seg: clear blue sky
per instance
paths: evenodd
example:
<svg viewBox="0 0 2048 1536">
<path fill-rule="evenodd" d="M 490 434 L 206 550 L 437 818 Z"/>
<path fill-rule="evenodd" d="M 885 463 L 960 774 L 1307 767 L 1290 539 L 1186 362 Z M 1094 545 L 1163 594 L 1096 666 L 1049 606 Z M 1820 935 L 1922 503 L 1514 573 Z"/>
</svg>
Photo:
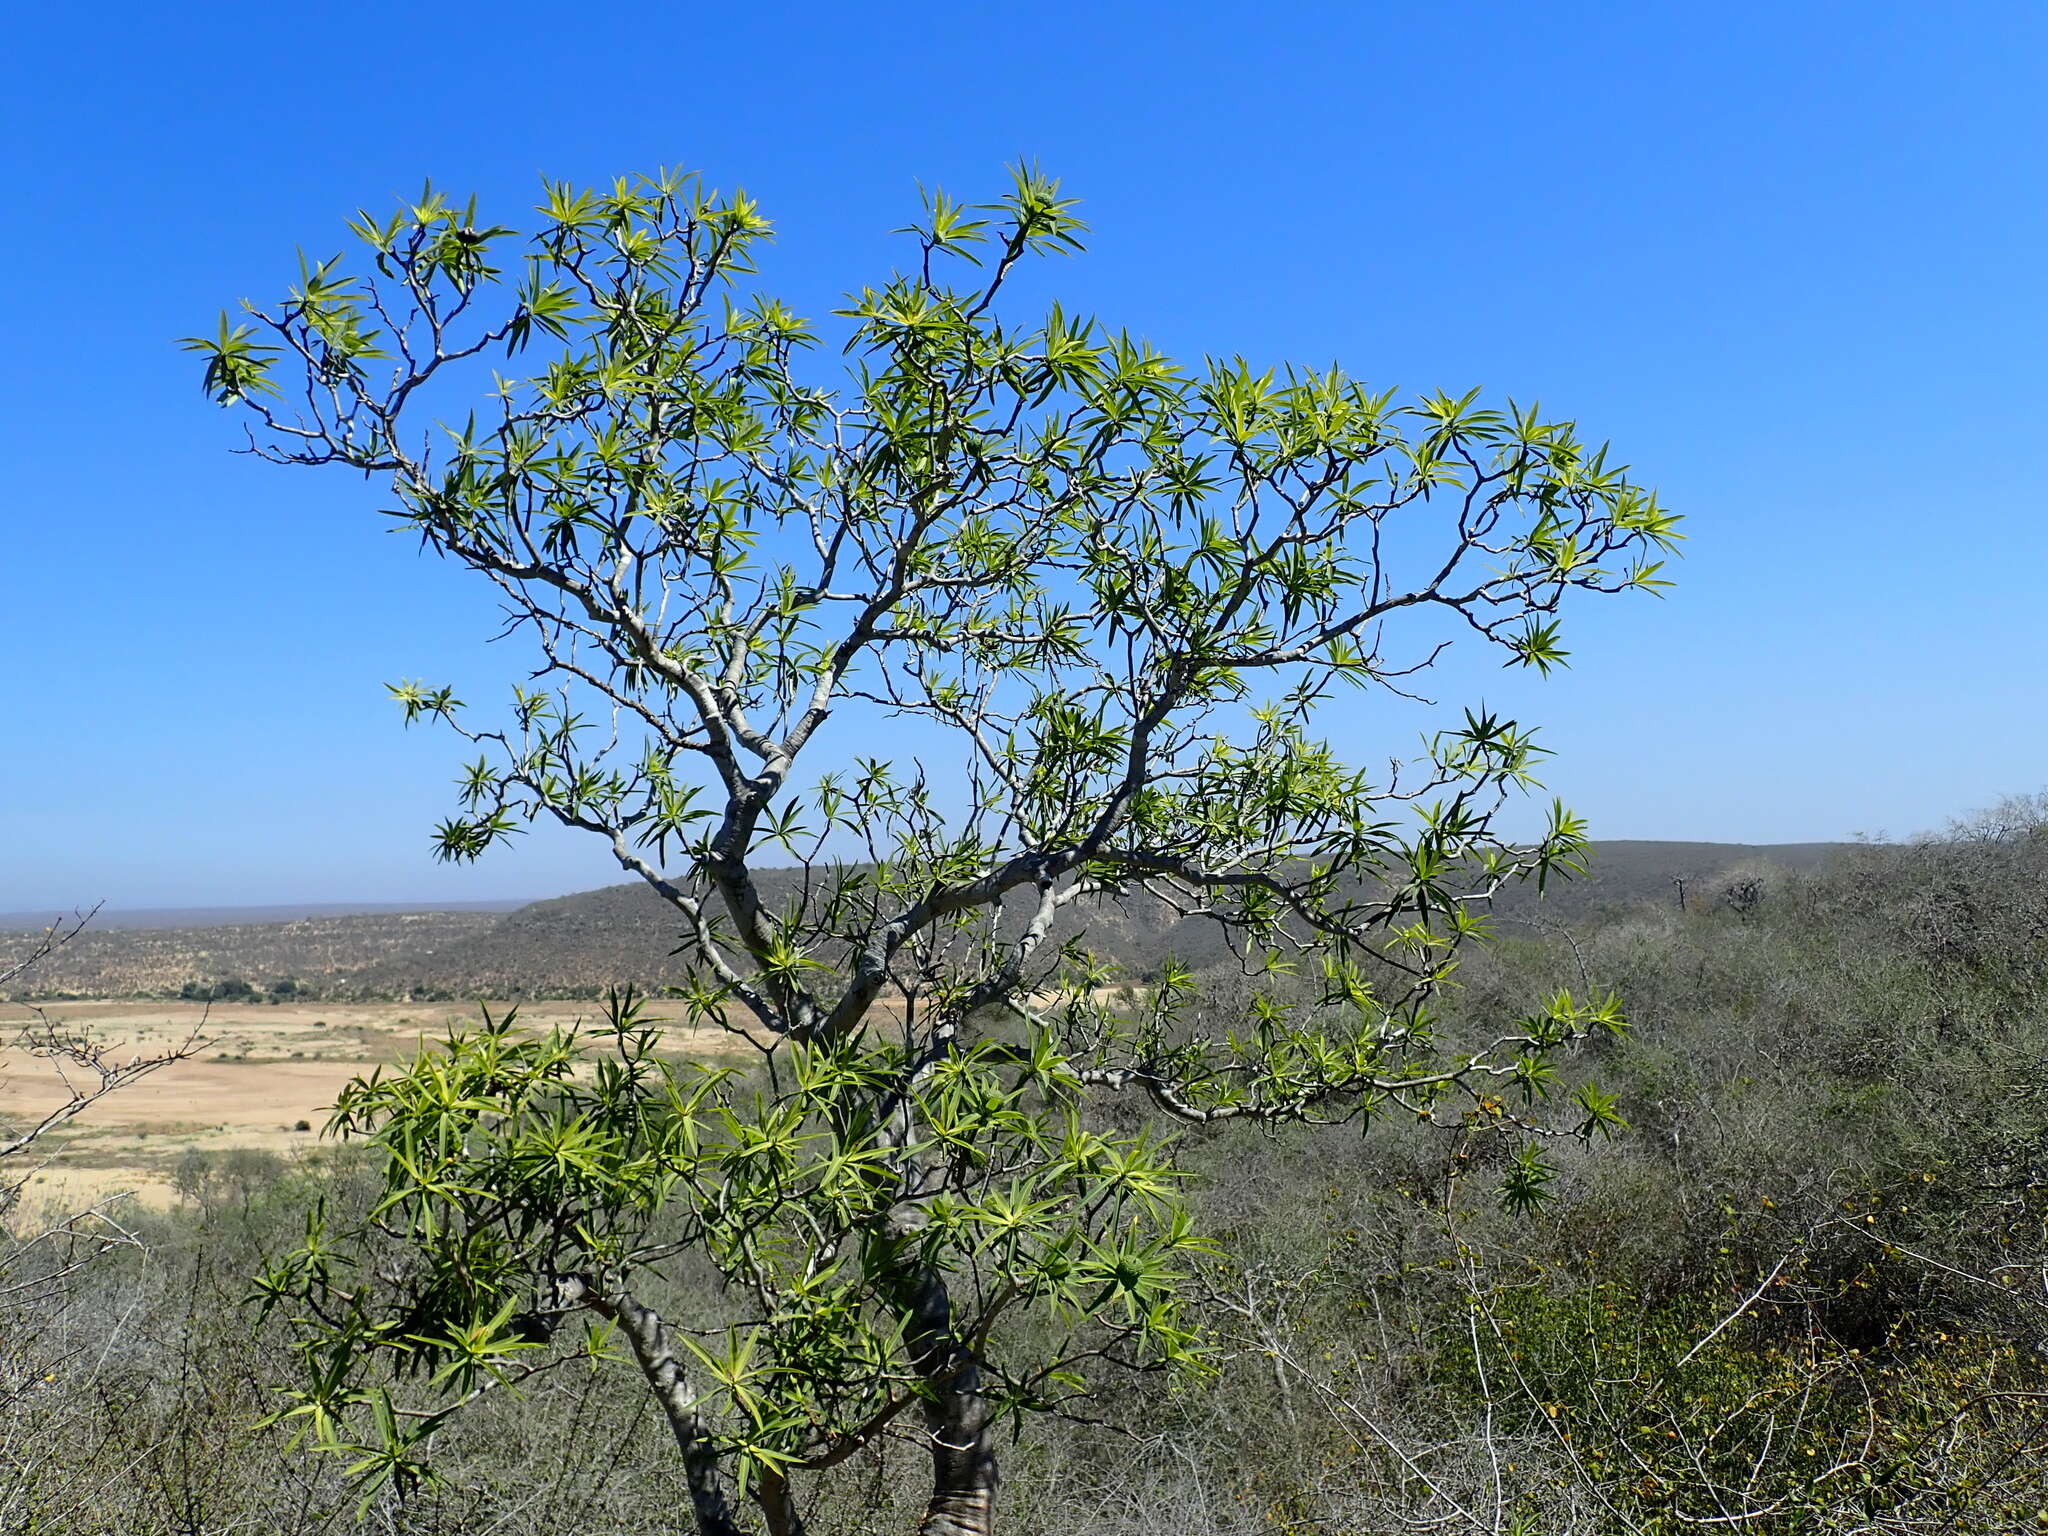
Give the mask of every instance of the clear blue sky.
<svg viewBox="0 0 2048 1536">
<path fill-rule="evenodd" d="M 2037 5 L 1203 4 L 285 7 L 26 8 L 10 20 L 4 399 L 0 908 L 541 895 L 617 879 L 597 849 L 553 836 L 453 871 L 427 857 L 458 744 L 398 726 L 381 683 L 420 674 L 490 697 L 519 658 L 485 648 L 482 597 L 379 528 L 370 487 L 230 457 L 235 433 L 171 343 L 238 298 L 276 293 L 299 245 L 336 250 L 343 216 L 435 182 L 523 211 L 539 174 L 579 179 L 680 162 L 754 191 L 781 228 L 774 282 L 815 314 L 843 287 L 886 274 L 919 178 L 964 194 L 995 188 L 1007 160 L 1036 156 L 1087 200 L 1094 249 L 1059 275 L 1070 302 L 1178 352 L 1341 362 L 1372 381 L 1536 396 L 1606 438 L 1691 521 L 1677 595 L 1585 611 L 1569 633 L 1575 668 L 1541 686 L 1460 668 L 1446 700 L 1483 696 L 1546 726 L 1553 785 L 1606 836 L 1776 841 L 1908 832 L 2048 780 L 2039 625 L 2048 411 L 2048 9 Z M 1410 741 L 1346 741 L 1375 760 Z"/>
</svg>

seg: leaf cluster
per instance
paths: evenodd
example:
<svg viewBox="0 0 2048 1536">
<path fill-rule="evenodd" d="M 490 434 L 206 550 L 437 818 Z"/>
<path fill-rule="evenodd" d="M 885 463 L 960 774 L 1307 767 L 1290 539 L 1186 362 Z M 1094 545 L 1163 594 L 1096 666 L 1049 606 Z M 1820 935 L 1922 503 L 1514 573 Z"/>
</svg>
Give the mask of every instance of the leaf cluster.
<svg viewBox="0 0 2048 1536">
<path fill-rule="evenodd" d="M 376 1148 L 384 1188 L 362 1225 L 337 1230 L 322 1207 L 309 1214 L 302 1244 L 265 1267 L 255 1292 L 263 1312 L 284 1308 L 303 1328 L 304 1381 L 276 1416 L 306 1442 L 347 1456 L 366 1492 L 430 1475 L 431 1436 L 464 1403 L 571 1362 L 624 1358 L 612 1318 L 628 1299 L 699 1285 L 681 1343 L 697 1366 L 718 1454 L 747 1480 L 838 1462 L 933 1392 L 908 1355 L 898 1288 L 905 1273 L 937 1270 L 953 1277 L 958 1329 L 982 1350 L 999 1412 L 1048 1411 L 1087 1389 L 1091 1362 L 1199 1373 L 1205 1360 L 1183 1293 L 1203 1244 L 1182 1208 L 1168 1152 L 1150 1137 L 1105 1135 L 1082 1124 L 1076 1082 L 1055 1052 L 969 1051 L 911 1072 L 898 1051 L 874 1046 L 791 1052 L 781 1085 L 661 1053 L 662 1033 L 635 997 L 614 995 L 599 1027 L 528 1033 L 510 1012 L 426 1048 L 404 1070 L 357 1079 L 339 1098 L 330 1130 Z M 1032 1344 L 1013 1361 L 1003 1346 L 1022 1327 Z"/>
</svg>

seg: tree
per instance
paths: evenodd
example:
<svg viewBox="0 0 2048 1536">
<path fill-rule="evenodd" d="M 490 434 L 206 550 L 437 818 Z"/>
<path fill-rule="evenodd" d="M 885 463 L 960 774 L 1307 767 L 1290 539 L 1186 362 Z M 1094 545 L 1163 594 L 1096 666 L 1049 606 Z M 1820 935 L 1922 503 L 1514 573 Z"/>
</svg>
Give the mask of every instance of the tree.
<svg viewBox="0 0 2048 1536">
<path fill-rule="evenodd" d="M 1000 1425 L 1080 1406 L 1101 1368 L 1202 1369 L 1195 1275 L 1207 1248 L 1182 1209 L 1169 1139 L 1108 1130 L 1094 1101 L 1136 1097 L 1162 1125 L 1433 1117 L 1586 1134 L 1614 1118 L 1591 1087 L 1558 1124 L 1542 1117 L 1571 1042 L 1621 1023 L 1613 1000 L 1555 996 L 1481 1042 L 1441 1038 L 1436 1004 L 1502 883 L 1574 872 L 1583 826 L 1560 806 L 1527 846 L 1496 832 L 1502 802 L 1527 787 L 1540 750 L 1517 722 L 1475 710 L 1380 775 L 1347 767 L 1313 727 L 1337 696 L 1400 698 L 1460 631 L 1541 672 L 1563 662 L 1557 613 L 1567 593 L 1655 590 L 1677 520 L 1564 420 L 1438 393 L 1407 402 L 1342 375 L 1211 360 L 1195 368 L 1056 306 L 1030 324 L 1005 317 L 1004 288 L 1024 262 L 1081 248 L 1084 225 L 1055 182 L 1024 168 L 993 204 L 926 196 L 909 271 L 852 294 L 833 318 L 846 363 L 835 380 L 820 327 L 743 285 L 771 228 L 751 201 L 670 172 L 593 191 L 550 185 L 528 239 L 436 195 L 351 225 L 365 265 L 307 261 L 285 301 L 197 339 L 211 396 L 246 412 L 261 457 L 384 477 L 397 519 L 430 549 L 493 584 L 539 662 L 502 719 L 476 718 L 446 686 L 396 686 L 406 721 L 436 720 L 479 749 L 437 850 L 471 860 L 539 818 L 588 831 L 674 908 L 691 972 L 673 1007 L 752 1041 L 763 1066 L 740 1076 L 671 1062 L 644 1003 L 615 996 L 599 1028 L 537 1036 L 496 1018 L 341 1096 L 334 1127 L 385 1149 L 386 1193 L 369 1228 L 312 1217 L 304 1247 L 265 1273 L 263 1296 L 305 1316 L 308 1380 L 284 1414 L 316 1443 L 350 1451 L 371 1488 L 426 1476 L 432 1430 L 475 1396 L 582 1355 L 629 1356 L 668 1415 L 700 1532 L 799 1531 L 809 1479 L 900 1436 L 930 1456 L 925 1533 L 990 1530 Z M 1250 971 L 1291 981 L 1225 1013 L 1181 966 L 1121 991 L 1086 946 L 1088 924 L 1142 903 L 1217 925 Z M 1549 1170 L 1526 1139 L 1502 1187 L 1510 1204 L 1540 1202 Z"/>
</svg>

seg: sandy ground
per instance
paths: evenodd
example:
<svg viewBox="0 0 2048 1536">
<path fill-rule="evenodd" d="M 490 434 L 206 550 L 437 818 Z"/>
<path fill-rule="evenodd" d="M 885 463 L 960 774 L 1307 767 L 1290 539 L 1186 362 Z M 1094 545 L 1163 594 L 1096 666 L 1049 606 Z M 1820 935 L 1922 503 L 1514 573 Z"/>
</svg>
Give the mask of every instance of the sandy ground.
<svg viewBox="0 0 2048 1536">
<path fill-rule="evenodd" d="M 476 1019 L 474 1007 L 449 1004 L 305 1004 L 286 1006 L 113 1001 L 49 1004 L 50 1019 L 119 1047 L 118 1058 L 158 1053 L 197 1035 L 201 1042 L 196 1052 L 101 1100 L 70 1125 L 23 1190 L 22 1211 L 31 1221 L 125 1190 L 136 1200 L 166 1205 L 176 1199 L 171 1172 L 184 1152 L 253 1148 L 286 1154 L 316 1145 L 334 1097 L 350 1079 L 376 1065 L 401 1062 L 452 1024 Z M 0 1044 L 0 1128 L 32 1119 L 68 1097 L 50 1064 Z M 678 1051 L 709 1057 L 733 1057 L 736 1042 L 721 1030 L 675 1027 L 667 1042 Z M 539 1028 L 591 1017 L 590 1002 L 536 1002 L 521 1005 L 520 1022 Z M 9 1009 L 0 1015 L 0 1029 L 17 1021 Z"/>
</svg>

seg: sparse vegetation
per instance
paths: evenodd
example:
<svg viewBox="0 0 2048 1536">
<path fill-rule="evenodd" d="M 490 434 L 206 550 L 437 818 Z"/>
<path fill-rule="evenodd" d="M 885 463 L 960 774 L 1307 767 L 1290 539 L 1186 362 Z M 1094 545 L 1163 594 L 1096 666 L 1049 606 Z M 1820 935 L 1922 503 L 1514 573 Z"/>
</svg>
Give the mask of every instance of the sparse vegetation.
<svg viewBox="0 0 2048 1536">
<path fill-rule="evenodd" d="M 402 995 L 419 975 L 420 959 L 455 948 L 493 929 L 500 915 L 483 911 L 314 917 L 287 922 L 187 928 L 89 929 L 37 970 L 11 981 L 7 992 L 21 1000 L 152 998 L 206 1001 L 226 979 L 239 976 L 255 995 L 249 974 L 295 978 L 267 989 L 265 997 L 289 1001 L 389 999 Z M 0 932 L 0 956 L 26 949 L 33 935 Z M 490 986 L 472 986 L 480 975 L 458 972 L 455 979 L 470 987 L 469 995 L 490 994 Z"/>
<path fill-rule="evenodd" d="M 1004 1528 L 1021 1536 L 1239 1536 L 1433 1528 L 1465 1535 L 1669 1536 L 1712 1519 L 1731 1529 L 1833 1536 L 2012 1536 L 2048 1509 L 2045 1192 L 2048 1188 L 2048 952 L 2029 893 L 2048 888 L 2048 820 L 2020 806 L 1937 841 L 1850 851 L 1824 873 L 1772 872 L 1771 898 L 1746 920 L 1723 908 L 1677 912 L 1666 895 L 1573 925 L 1578 954 L 1557 934 L 1519 928 L 1471 958 L 1457 1009 L 1473 1016 L 1587 970 L 1637 999 L 1637 1029 L 1597 1048 L 1631 1126 L 1593 1153 L 1566 1158 L 1541 1215 L 1510 1221 L 1493 1204 L 1487 1139 L 1421 1127 L 1364 1141 L 1347 1128 L 1292 1127 L 1251 1138 L 1187 1135 L 1179 1151 L 1199 1220 L 1231 1247 L 1202 1304 L 1218 1347 L 1214 1378 L 1173 1391 L 1143 1378 L 1109 1384 L 1092 1424 L 1068 1424 L 1020 1445 L 1006 1490 Z M 342 1467 L 288 1453 L 286 1433 L 251 1426 L 278 1406 L 294 1331 L 277 1315 L 256 1329 L 238 1301 L 263 1260 L 291 1247 L 316 1196 L 344 1223 L 375 1196 L 377 1172 L 325 1143 L 291 1160 L 193 1161 L 183 1204 L 137 1228 L 145 1246 L 70 1278 L 32 1330 L 8 1330 L 0 1492 L 8 1530 L 71 1532 L 80 1506 L 132 1536 L 359 1529 Z M 500 1394 L 436 1438 L 437 1484 L 372 1502 L 371 1530 L 649 1536 L 675 1528 L 675 1482 L 657 1415 L 639 1413 L 619 1379 L 578 1367 Z M 819 1535 L 902 1531 L 920 1503 L 912 1449 L 880 1446 L 812 1514 Z"/>
</svg>

